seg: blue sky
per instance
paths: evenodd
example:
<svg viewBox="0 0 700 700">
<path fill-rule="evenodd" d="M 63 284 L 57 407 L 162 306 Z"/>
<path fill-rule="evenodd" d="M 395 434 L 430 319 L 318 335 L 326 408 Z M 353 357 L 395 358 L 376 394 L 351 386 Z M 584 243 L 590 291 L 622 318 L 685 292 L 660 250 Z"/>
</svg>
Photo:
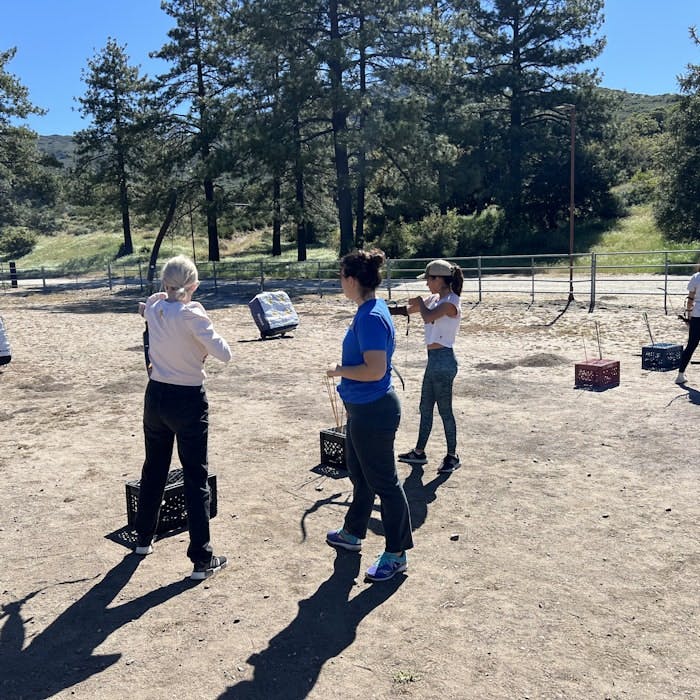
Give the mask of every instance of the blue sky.
<svg viewBox="0 0 700 700">
<path fill-rule="evenodd" d="M 0 50 L 17 47 L 16 57 L 5 67 L 28 88 L 33 103 L 50 111 L 46 116 L 31 116 L 26 123 L 40 134 L 69 134 L 86 126 L 76 109 L 75 97 L 85 92 L 81 74 L 89 59 L 102 49 L 110 36 L 126 46 L 131 63 L 139 65 L 142 73 L 154 75 L 166 68 L 161 62 L 148 58 L 149 52 L 157 50 L 165 43 L 172 21 L 160 8 L 160 0 L 0 0 Z M 677 76 L 684 72 L 688 63 L 700 64 L 700 49 L 689 39 L 688 28 L 692 25 L 700 26 L 700 0 L 607 0 L 605 12 L 606 20 L 602 32 L 608 38 L 608 45 L 596 64 L 602 74 L 601 86 L 645 94 L 677 92 Z"/>
</svg>

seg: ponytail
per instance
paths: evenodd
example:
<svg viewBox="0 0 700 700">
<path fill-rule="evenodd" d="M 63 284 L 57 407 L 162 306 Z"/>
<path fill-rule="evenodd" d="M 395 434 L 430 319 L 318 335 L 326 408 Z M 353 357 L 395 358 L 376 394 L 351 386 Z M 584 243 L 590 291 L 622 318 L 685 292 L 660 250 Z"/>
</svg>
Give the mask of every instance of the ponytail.
<svg viewBox="0 0 700 700">
<path fill-rule="evenodd" d="M 464 277 L 461 268 L 455 264 L 452 269 L 452 273 L 450 283 L 450 287 L 453 292 L 458 296 L 460 296 L 463 288 Z"/>
</svg>

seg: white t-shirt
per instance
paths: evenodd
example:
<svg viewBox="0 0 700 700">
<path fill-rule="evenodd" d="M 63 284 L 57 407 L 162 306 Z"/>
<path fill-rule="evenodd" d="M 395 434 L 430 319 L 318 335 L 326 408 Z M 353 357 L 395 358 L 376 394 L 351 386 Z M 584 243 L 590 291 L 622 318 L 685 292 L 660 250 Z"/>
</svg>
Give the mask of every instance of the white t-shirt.
<svg viewBox="0 0 700 700">
<path fill-rule="evenodd" d="M 429 345 L 433 343 L 437 343 L 448 348 L 452 348 L 455 342 L 461 319 L 461 308 L 460 297 L 451 291 L 448 295 L 442 298 L 437 294 L 432 295 L 424 300 L 426 307 L 431 310 L 444 303 L 451 303 L 457 310 L 456 316 L 451 316 L 445 315 L 431 323 L 426 323 L 424 328 L 425 344 Z"/>
<path fill-rule="evenodd" d="M 694 305 L 691 314 L 692 317 L 700 317 L 700 272 L 696 272 L 690 279 L 687 286 L 688 292 L 694 291 L 695 293 Z"/>
<path fill-rule="evenodd" d="M 203 307 L 197 302 L 184 303 L 177 301 L 166 301 L 167 296 L 163 291 L 148 297 L 144 313 L 144 317 L 148 324 L 149 340 L 149 358 L 152 365 L 151 379 L 165 383 L 186 386 L 200 386 L 206 377 L 204 369 L 204 361 L 208 354 L 223 362 L 228 362 L 231 358 L 231 351 L 227 342 L 215 330 Z"/>
</svg>

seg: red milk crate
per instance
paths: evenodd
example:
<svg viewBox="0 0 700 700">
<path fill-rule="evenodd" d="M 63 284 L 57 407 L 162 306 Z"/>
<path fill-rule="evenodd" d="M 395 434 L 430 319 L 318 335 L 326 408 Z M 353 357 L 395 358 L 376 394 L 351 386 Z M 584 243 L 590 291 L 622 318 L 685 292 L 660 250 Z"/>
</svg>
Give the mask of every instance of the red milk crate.
<svg viewBox="0 0 700 700">
<path fill-rule="evenodd" d="M 619 361 L 604 359 L 594 359 L 579 363 L 575 363 L 575 387 L 594 390 L 603 390 L 620 385 L 620 365 Z"/>
</svg>

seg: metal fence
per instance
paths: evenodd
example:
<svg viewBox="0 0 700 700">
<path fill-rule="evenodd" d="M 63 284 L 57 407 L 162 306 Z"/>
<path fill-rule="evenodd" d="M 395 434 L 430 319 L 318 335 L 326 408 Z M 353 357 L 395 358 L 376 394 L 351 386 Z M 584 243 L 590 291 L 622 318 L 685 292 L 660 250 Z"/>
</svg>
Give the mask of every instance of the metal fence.
<svg viewBox="0 0 700 700">
<path fill-rule="evenodd" d="M 465 278 L 463 294 L 480 302 L 486 297 L 504 294 L 521 296 L 532 302 L 541 297 L 567 297 L 572 293 L 576 300 L 586 302 L 592 312 L 598 300 L 611 296 L 644 295 L 657 297 L 666 312 L 673 309 L 675 296 L 685 296 L 685 285 L 700 258 L 700 249 L 576 254 L 570 258 L 566 255 L 476 256 L 450 259 L 462 268 Z M 207 262 L 197 264 L 202 287 L 211 291 L 253 296 L 264 290 L 283 289 L 296 294 L 323 294 L 340 292 L 339 263 L 325 261 L 281 262 L 267 259 L 252 263 L 228 262 Z M 66 268 L 22 268 L 10 263 L 0 263 L 0 288 L 5 294 L 15 289 L 34 290 L 107 288 L 111 291 L 135 288 L 144 293 L 150 291 L 151 283 L 147 280 L 148 262 L 139 261 L 127 263 L 111 263 L 102 271 L 78 271 Z M 391 299 L 425 292 L 425 282 L 417 277 L 430 259 L 388 259 L 381 290 Z"/>
</svg>

